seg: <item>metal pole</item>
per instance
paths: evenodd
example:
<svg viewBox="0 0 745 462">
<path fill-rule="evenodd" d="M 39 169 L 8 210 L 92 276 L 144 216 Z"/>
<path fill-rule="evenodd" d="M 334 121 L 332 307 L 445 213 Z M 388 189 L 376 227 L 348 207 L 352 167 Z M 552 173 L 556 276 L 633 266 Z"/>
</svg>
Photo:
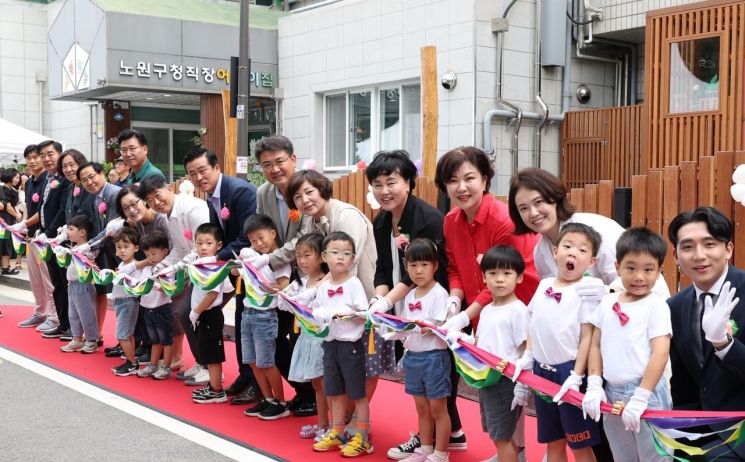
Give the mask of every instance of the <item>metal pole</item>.
<svg viewBox="0 0 745 462">
<path fill-rule="evenodd" d="M 236 156 L 240 157 L 249 155 L 248 133 L 248 123 L 246 111 L 248 110 L 250 90 L 249 71 L 250 62 L 249 41 L 249 0 L 241 0 L 240 7 L 239 40 L 239 59 L 238 82 L 238 97 L 237 101 L 238 107 L 237 113 L 238 117 L 237 124 L 237 151 Z M 246 174 L 235 174 L 238 176 L 245 178 Z M 233 159 L 234 162 L 238 159 Z"/>
</svg>

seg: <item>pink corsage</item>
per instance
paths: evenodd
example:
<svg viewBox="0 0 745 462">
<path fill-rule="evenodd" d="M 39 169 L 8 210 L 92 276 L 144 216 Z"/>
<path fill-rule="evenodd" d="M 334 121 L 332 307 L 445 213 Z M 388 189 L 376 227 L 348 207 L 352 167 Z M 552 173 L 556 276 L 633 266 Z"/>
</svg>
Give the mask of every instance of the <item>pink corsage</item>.
<svg viewBox="0 0 745 462">
<path fill-rule="evenodd" d="M 76 186 L 73 191 L 73 195 L 74 197 L 78 197 L 79 196 L 81 191 L 80 187 L 78 187 Z"/>
<path fill-rule="evenodd" d="M 221 211 L 220 215 L 222 220 L 225 220 L 229 219 L 230 215 L 230 213 L 229 209 L 225 206 L 221 209 Z"/>
<path fill-rule="evenodd" d="M 59 181 L 57 180 L 53 180 L 50 184 L 50 188 L 52 189 L 56 189 L 59 185 Z"/>
<path fill-rule="evenodd" d="M 37 203 L 39 202 L 40 198 L 38 193 L 34 193 L 32 196 L 32 201 L 33 203 Z"/>
<path fill-rule="evenodd" d="M 105 214 L 107 210 L 107 206 L 105 202 L 101 202 L 98 207 L 98 209 L 99 213 L 104 214 Z"/>
<path fill-rule="evenodd" d="M 396 245 L 399 250 L 404 251 L 408 245 L 409 243 L 409 236 L 406 234 L 401 233 L 403 234 L 398 234 L 400 235 L 396 237 Z"/>
<path fill-rule="evenodd" d="M 188 240 L 191 241 L 193 237 L 191 230 L 187 229 L 185 229 L 183 233 L 184 237 Z"/>
</svg>

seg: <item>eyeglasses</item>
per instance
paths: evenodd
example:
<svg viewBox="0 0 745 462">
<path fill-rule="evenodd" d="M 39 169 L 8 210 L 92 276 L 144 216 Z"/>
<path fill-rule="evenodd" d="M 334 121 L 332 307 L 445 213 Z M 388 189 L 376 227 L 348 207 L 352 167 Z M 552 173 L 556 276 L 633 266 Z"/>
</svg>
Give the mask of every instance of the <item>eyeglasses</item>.
<svg viewBox="0 0 745 462">
<path fill-rule="evenodd" d="M 327 250 L 323 252 L 325 253 L 325 254 L 335 258 L 344 258 L 346 259 L 351 258 L 355 256 L 355 252 L 345 251 L 331 250 Z"/>
<path fill-rule="evenodd" d="M 143 145 L 139 145 L 141 146 L 137 146 L 129 147 L 130 148 L 124 147 L 120 148 L 119 152 L 123 154 L 128 154 L 126 153 L 131 152 L 133 153 Z"/>
<path fill-rule="evenodd" d="M 276 166 L 276 167 L 280 168 L 288 161 L 290 157 L 289 156 L 281 159 L 277 159 L 273 161 L 269 161 L 263 162 L 260 165 L 263 170 L 267 170 L 272 168 Z"/>
<path fill-rule="evenodd" d="M 93 182 L 95 178 L 100 174 L 98 173 L 91 173 L 90 175 L 83 177 L 80 178 L 81 183 L 89 183 Z"/>
<path fill-rule="evenodd" d="M 123 210 L 130 210 L 134 211 L 137 210 L 139 202 L 141 201 L 141 199 L 137 199 L 129 203 L 122 206 Z"/>
</svg>

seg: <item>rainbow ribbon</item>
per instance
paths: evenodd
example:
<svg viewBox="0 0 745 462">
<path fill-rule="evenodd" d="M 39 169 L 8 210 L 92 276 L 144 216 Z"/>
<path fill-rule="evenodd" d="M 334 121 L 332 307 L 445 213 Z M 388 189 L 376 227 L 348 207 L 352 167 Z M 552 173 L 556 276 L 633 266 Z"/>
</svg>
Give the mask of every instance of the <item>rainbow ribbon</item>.
<svg viewBox="0 0 745 462">
<path fill-rule="evenodd" d="M 223 280 L 229 276 L 231 269 L 239 266 L 239 264 L 231 260 L 229 261 L 221 261 L 210 263 L 204 263 L 192 264 L 188 266 L 188 274 L 192 283 L 200 289 L 204 291 L 210 291 L 219 285 Z"/>
<path fill-rule="evenodd" d="M 313 316 L 311 309 L 295 300 L 283 292 L 278 292 L 278 295 L 287 302 L 291 309 L 301 329 L 311 336 L 322 338 L 326 337 L 329 332 L 329 326 L 325 326 L 319 325 Z"/>
<path fill-rule="evenodd" d="M 263 308 L 269 307 L 275 299 L 276 296 L 274 294 L 276 291 L 262 273 L 246 260 L 233 260 L 240 265 L 239 272 L 245 284 L 245 296 L 249 301 L 250 304 L 256 307 Z"/>
<path fill-rule="evenodd" d="M 170 297 L 175 297 L 182 293 L 186 285 L 185 279 L 186 279 L 184 271 L 177 271 L 172 274 L 158 276 L 158 281 L 164 293 Z"/>
<path fill-rule="evenodd" d="M 47 261 L 52 257 L 53 253 L 52 247 L 48 245 L 48 243 L 38 239 L 30 239 L 31 248 L 32 252 L 36 255 L 38 262 Z"/>
<path fill-rule="evenodd" d="M 154 284 L 153 280 L 148 278 L 139 280 L 134 279 L 128 275 L 118 275 L 121 280 L 120 284 L 122 288 L 126 293 L 137 297 L 148 294 L 152 289 Z"/>
<path fill-rule="evenodd" d="M 25 239 L 21 233 L 17 231 L 11 230 L 9 225 L 0 217 L 0 239 L 8 239 L 9 236 L 12 241 L 12 245 L 16 253 L 21 254 L 25 253 Z"/>
</svg>

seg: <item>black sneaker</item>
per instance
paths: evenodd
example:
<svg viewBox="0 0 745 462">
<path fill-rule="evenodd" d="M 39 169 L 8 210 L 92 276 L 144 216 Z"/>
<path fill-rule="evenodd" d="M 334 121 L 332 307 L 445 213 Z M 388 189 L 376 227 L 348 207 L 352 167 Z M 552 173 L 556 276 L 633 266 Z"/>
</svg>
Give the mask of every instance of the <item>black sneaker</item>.
<svg viewBox="0 0 745 462">
<path fill-rule="evenodd" d="M 63 332 L 61 336 L 59 337 L 60 341 L 72 341 L 73 337 L 71 330 L 72 329 L 67 329 L 67 330 Z"/>
<path fill-rule="evenodd" d="M 151 349 L 151 345 L 147 344 L 149 345 L 142 345 L 138 346 L 135 350 L 135 356 L 141 356 L 146 353 L 149 353 Z"/>
<path fill-rule="evenodd" d="M 104 349 L 104 353 L 106 357 L 119 357 L 123 354 L 123 350 L 121 346 L 122 345 L 115 345 L 117 346 L 106 348 Z"/>
<path fill-rule="evenodd" d="M 245 380 L 243 380 L 239 377 L 231 384 L 224 390 L 228 396 L 235 396 L 241 393 L 248 388 L 249 385 L 245 383 Z"/>
<path fill-rule="evenodd" d="M 150 361 L 150 353 L 148 352 L 144 353 L 144 354 L 137 356 L 137 361 L 140 363 L 149 363 Z"/>
<path fill-rule="evenodd" d="M 297 417 L 304 417 L 313 416 L 317 415 L 317 407 L 315 402 L 311 402 L 303 401 L 294 409 L 293 414 Z"/>
<path fill-rule="evenodd" d="M 447 451 L 451 452 L 456 451 L 467 451 L 467 443 L 465 434 L 464 433 L 459 436 L 455 437 L 451 436 L 449 440 L 448 445 Z"/>
<path fill-rule="evenodd" d="M 413 454 L 415 450 L 421 446 L 419 435 L 410 432 L 410 439 L 407 441 L 402 443 L 396 447 L 389 449 L 387 453 L 387 457 L 391 459 L 397 460 L 401 460 L 406 458 Z"/>
<path fill-rule="evenodd" d="M 259 416 L 262 412 L 270 403 L 265 399 L 263 399 L 253 406 L 249 408 L 244 411 L 244 415 L 254 417 Z"/>
<path fill-rule="evenodd" d="M 210 390 L 210 386 L 208 385 L 203 387 L 202 387 L 192 390 L 192 396 L 203 394 Z"/>
<path fill-rule="evenodd" d="M 58 326 L 53 329 L 42 333 L 42 337 L 45 338 L 59 338 L 67 331 L 65 331 Z"/>
<path fill-rule="evenodd" d="M 139 366 L 138 364 L 134 364 L 126 360 L 123 364 L 115 368 L 111 368 L 114 374 L 121 377 L 136 374 L 137 370 L 138 370 Z"/>
<path fill-rule="evenodd" d="M 287 417 L 291 414 L 286 404 L 282 404 L 276 401 L 272 401 L 266 400 L 268 404 L 259 414 L 258 417 L 263 420 L 275 420 L 280 418 Z"/>
<path fill-rule="evenodd" d="M 227 402 L 227 396 L 224 390 L 216 391 L 209 387 L 208 389 L 202 393 L 198 394 L 193 394 L 192 401 L 199 404 L 218 403 L 222 403 Z"/>
</svg>

